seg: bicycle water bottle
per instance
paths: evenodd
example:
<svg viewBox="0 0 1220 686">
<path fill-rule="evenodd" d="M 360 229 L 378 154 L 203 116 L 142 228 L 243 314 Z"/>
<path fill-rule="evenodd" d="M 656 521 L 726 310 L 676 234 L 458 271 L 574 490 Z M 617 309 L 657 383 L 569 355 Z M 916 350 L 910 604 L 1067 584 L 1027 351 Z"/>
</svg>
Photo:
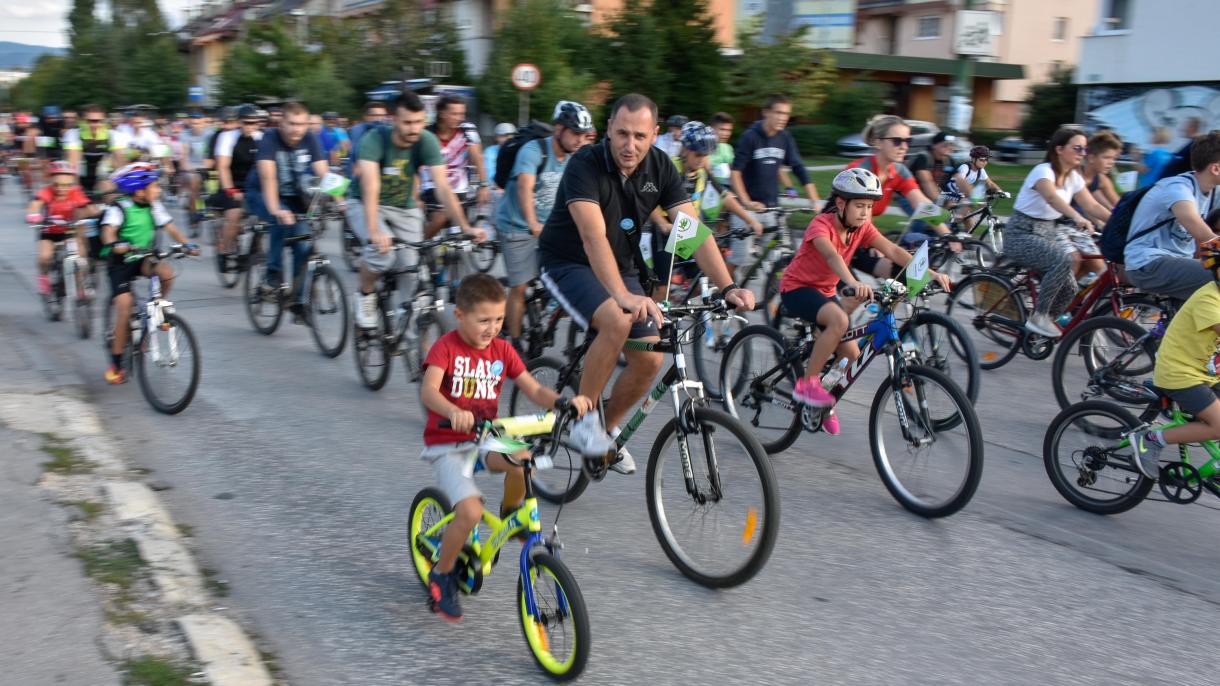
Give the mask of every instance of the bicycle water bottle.
<svg viewBox="0 0 1220 686">
<path fill-rule="evenodd" d="M 834 369 L 829 372 L 823 377 L 822 382 L 825 389 L 829 391 L 836 387 L 844 377 L 849 360 L 844 357 L 839 362 Z"/>
<path fill-rule="evenodd" d="M 1162 314 L 1153 328 L 1151 332 L 1151 335 L 1156 338 L 1163 338 L 1167 328 L 1169 319 L 1166 315 Z"/>
<path fill-rule="evenodd" d="M 1090 272 L 1079 279 L 1078 283 L 1081 288 L 1086 288 L 1091 285 L 1097 280 L 1098 276 L 1097 272 Z"/>
<path fill-rule="evenodd" d="M 1071 313 L 1065 313 L 1057 317 L 1055 321 L 1058 325 L 1062 327 L 1066 327 L 1070 322 L 1072 318 Z"/>
</svg>

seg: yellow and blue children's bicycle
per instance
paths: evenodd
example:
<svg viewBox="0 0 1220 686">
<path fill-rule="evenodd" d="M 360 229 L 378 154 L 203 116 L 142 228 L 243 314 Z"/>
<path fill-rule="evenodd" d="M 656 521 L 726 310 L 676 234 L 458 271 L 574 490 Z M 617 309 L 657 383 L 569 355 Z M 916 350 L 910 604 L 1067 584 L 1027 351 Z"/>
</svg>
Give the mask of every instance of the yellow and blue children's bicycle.
<svg viewBox="0 0 1220 686">
<path fill-rule="evenodd" d="M 560 445 L 559 436 L 572 415 L 562 400 L 556 403 L 561 415 L 550 413 L 487 420 L 476 418 L 478 450 L 472 451 L 469 467 L 472 473 L 480 468 L 487 452 L 499 452 L 511 463 L 524 468 L 525 498 L 522 506 L 502 519 L 484 508 L 481 527 L 477 525 L 459 555 L 455 568 L 459 575 L 459 589 L 468 596 L 478 593 L 486 576 L 498 560 L 502 546 L 512 538 L 526 536 L 520 557 L 520 574 L 518 582 L 518 612 L 523 634 L 536 663 L 552 678 L 558 681 L 572 680 L 582 672 L 589 656 L 591 637 L 587 608 L 574 577 L 558 556 L 562 547 L 556 525 L 548 536 L 543 537 L 540 513 L 531 478 L 534 457 L 543 457 L 543 444 L 552 452 Z M 422 583 L 427 589 L 430 570 L 439 558 L 444 529 L 453 519 L 452 505 L 442 491 L 431 487 L 420 490 L 411 506 L 409 528 L 412 561 Z M 547 435 L 552 440 L 531 444 L 517 439 Z M 529 449 L 532 457 L 518 461 L 513 455 Z"/>
</svg>

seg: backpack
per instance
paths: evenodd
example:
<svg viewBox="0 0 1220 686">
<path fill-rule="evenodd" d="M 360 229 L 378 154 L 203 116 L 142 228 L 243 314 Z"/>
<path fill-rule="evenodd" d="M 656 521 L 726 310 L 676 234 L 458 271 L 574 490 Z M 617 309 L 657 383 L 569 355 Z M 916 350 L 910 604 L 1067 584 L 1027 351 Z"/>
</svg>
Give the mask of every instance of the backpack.
<svg viewBox="0 0 1220 686">
<path fill-rule="evenodd" d="M 1126 245 L 1136 239 L 1170 225 L 1176 220 L 1173 216 L 1144 229 L 1133 235 L 1128 235 L 1133 217 L 1140 201 L 1156 185 L 1153 184 L 1122 195 L 1103 228 L 1098 243 L 1101 253 L 1108 261 L 1119 264 L 1124 264 L 1124 254 Z M 1192 184 L 1195 178 L 1191 174 Z"/>
<path fill-rule="evenodd" d="M 523 146 L 533 141 L 543 139 L 554 134 L 552 126 L 535 121 L 520 129 L 510 140 L 502 144 L 496 161 L 494 180 L 497 187 L 504 189 L 511 178 L 511 174 L 517 157 Z M 545 145 L 541 145 L 542 158 L 537 171 L 541 172 L 548 159 L 549 151 Z"/>
</svg>

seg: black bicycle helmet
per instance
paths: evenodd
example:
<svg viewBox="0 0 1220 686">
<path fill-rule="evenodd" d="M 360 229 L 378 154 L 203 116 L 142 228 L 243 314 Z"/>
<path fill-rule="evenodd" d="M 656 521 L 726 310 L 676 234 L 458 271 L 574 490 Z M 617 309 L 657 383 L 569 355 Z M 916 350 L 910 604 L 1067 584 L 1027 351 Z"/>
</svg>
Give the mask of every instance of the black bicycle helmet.
<svg viewBox="0 0 1220 686">
<path fill-rule="evenodd" d="M 557 103 L 554 110 L 552 121 L 578 133 L 588 133 L 593 131 L 594 127 L 591 115 L 588 109 L 580 103 L 565 100 Z"/>
<path fill-rule="evenodd" d="M 261 113 L 258 107 L 249 103 L 245 103 L 236 108 L 236 118 L 241 120 L 258 119 Z"/>
<path fill-rule="evenodd" d="M 672 115 L 666 120 L 666 128 L 681 128 L 689 122 L 689 118 L 682 115 Z"/>
<path fill-rule="evenodd" d="M 989 159 L 992 155 L 990 150 L 987 146 L 979 145 L 971 148 L 969 155 L 971 159 Z"/>
</svg>

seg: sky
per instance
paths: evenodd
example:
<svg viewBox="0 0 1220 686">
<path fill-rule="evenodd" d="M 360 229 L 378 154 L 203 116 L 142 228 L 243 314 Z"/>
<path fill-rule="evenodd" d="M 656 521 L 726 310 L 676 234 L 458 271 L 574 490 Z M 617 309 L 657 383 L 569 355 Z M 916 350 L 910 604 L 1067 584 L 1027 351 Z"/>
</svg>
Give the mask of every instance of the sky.
<svg viewBox="0 0 1220 686">
<path fill-rule="evenodd" d="M 53 47 L 65 47 L 67 43 L 67 15 L 72 0 L 39 0 L 35 2 L 24 0 L 0 0 L 0 40 Z M 172 28 L 181 24 L 188 8 L 201 4 L 199 0 L 159 0 L 160 6 Z"/>
</svg>

